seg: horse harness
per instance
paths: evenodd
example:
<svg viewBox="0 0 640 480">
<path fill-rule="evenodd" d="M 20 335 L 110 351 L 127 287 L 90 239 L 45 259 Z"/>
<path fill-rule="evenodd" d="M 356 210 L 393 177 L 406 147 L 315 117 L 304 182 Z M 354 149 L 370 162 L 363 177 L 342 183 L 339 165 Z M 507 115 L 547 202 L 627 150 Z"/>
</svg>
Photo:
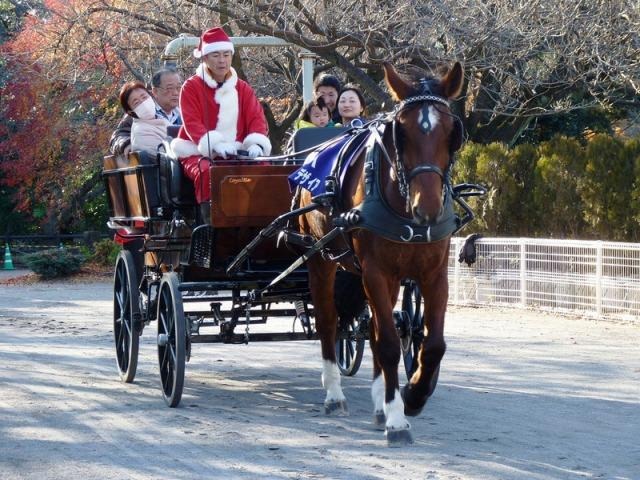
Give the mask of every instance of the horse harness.
<svg viewBox="0 0 640 480">
<path fill-rule="evenodd" d="M 454 144 L 450 144 L 450 159 L 445 171 L 433 164 L 419 165 L 407 173 L 403 161 L 403 143 L 401 127 L 397 119 L 398 115 L 411 105 L 422 104 L 419 119 L 419 128 L 424 133 L 428 133 L 432 127 L 429 117 L 429 107 L 435 103 L 449 107 L 449 102 L 443 97 L 431 93 L 428 81 L 422 80 L 420 94 L 408 98 L 399 104 L 395 111 L 385 117 L 374 120 L 365 125 L 367 136 L 364 171 L 365 197 L 362 203 L 346 212 L 334 217 L 334 224 L 347 230 L 364 229 L 371 231 L 391 241 L 402 243 L 429 243 L 441 240 L 451 235 L 462 227 L 462 222 L 459 216 L 455 214 L 453 204 L 455 197 L 451 182 L 451 169 L 454 163 L 454 153 L 458 146 Z M 405 199 L 405 209 L 409 211 L 410 194 L 409 183 L 420 174 L 436 173 L 442 179 L 444 196 L 442 213 L 436 221 L 425 225 L 418 224 L 411 219 L 400 215 L 392 209 L 384 197 L 381 182 L 381 172 L 384 165 L 383 159 L 395 171 L 398 181 L 399 194 Z M 392 128 L 392 137 L 395 153 L 393 161 L 383 142 L 382 138 L 385 128 Z M 340 207 L 337 203 L 341 196 L 337 190 L 339 185 L 333 173 L 328 179 L 327 191 L 333 189 L 334 206 L 339 211 Z M 461 122 L 457 116 L 448 113 L 459 123 L 455 128 L 461 128 Z"/>
<path fill-rule="evenodd" d="M 360 128 L 353 128 L 352 137 L 341 150 L 337 164 L 325 181 L 326 193 L 313 197 L 311 204 L 303 207 L 299 206 L 300 186 L 294 196 L 292 210 L 277 219 L 260 234 L 264 237 L 273 236 L 279 227 L 289 224 L 297 216 L 324 207 L 328 208 L 335 227 L 318 240 L 286 228 L 279 233 L 285 243 L 304 247 L 306 251 L 261 291 L 269 290 L 318 252 L 328 260 L 351 263 L 357 270 L 361 270 L 348 232 L 357 229 L 369 230 L 391 241 L 400 243 L 423 244 L 439 241 L 455 233 L 473 219 L 473 213 L 461 197 L 479 195 L 459 193 L 472 188 L 485 192 L 480 186 L 468 184 L 452 187 L 450 174 L 454 161 L 453 153 L 460 147 L 462 135 L 462 123 L 458 117 L 450 113 L 440 112 L 453 116 L 460 139 L 450 144 L 450 160 L 444 172 L 436 165 L 421 165 L 406 174 L 402 160 L 403 153 L 397 117 L 409 105 L 422 103 L 420 129 L 424 134 L 432 128 L 428 117 L 429 107 L 435 103 L 450 106 L 446 98 L 430 93 L 428 81 L 424 81 L 419 95 L 410 97 L 401 102 L 394 112 L 370 121 Z M 435 173 L 442 178 L 444 199 L 442 213 L 436 222 L 425 225 L 419 225 L 411 219 L 397 214 L 385 200 L 380 180 L 383 158 L 395 171 L 398 178 L 400 194 L 408 201 L 410 180 L 423 173 Z M 361 150 L 350 146 L 362 144 L 362 135 L 366 135 L 365 148 L 365 197 L 362 203 L 347 211 L 340 207 L 340 164 L 352 159 L 348 152 L 358 154 Z M 391 158 L 382 139 L 382 133 L 391 124 L 395 154 L 395 163 Z M 466 214 L 462 219 L 454 210 L 453 201 L 460 205 Z M 238 259 L 227 270 L 232 270 L 240 264 Z M 336 248 L 335 241 L 342 238 L 342 246 Z M 251 251 L 251 245 L 244 250 Z M 242 254 L 237 258 L 244 258 Z"/>
</svg>

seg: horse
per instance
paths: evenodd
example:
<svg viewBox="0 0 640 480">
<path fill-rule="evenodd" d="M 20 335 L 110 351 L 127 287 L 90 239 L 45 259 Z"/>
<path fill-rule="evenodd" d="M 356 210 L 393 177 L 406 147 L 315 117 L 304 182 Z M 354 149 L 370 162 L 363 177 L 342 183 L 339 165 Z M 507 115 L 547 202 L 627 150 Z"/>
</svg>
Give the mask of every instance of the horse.
<svg viewBox="0 0 640 480">
<path fill-rule="evenodd" d="M 407 417 L 418 415 L 435 388 L 441 360 L 445 352 L 444 322 L 448 296 L 448 261 L 451 233 L 456 230 L 451 197 L 450 171 L 454 153 L 462 143 L 462 125 L 448 103 L 459 96 L 464 81 L 461 64 L 457 62 L 438 77 L 424 77 L 412 81 L 403 78 L 390 63 L 383 64 L 386 85 L 397 105 L 394 111 L 368 127 L 371 132 L 367 147 L 350 163 L 333 204 L 302 214 L 297 221 L 300 234 L 320 239 L 347 218 L 352 220 L 342 240 L 351 248 L 352 256 L 323 254 L 311 256 L 307 261 L 310 291 L 315 313 L 317 334 L 320 340 L 323 363 L 321 380 L 326 392 L 324 404 L 326 414 L 348 414 L 347 402 L 341 387 L 335 347 L 338 312 L 334 304 L 334 280 L 338 266 L 361 274 L 362 282 L 371 312 L 370 345 L 373 355 L 373 379 L 371 392 L 374 408 L 374 423 L 385 430 L 388 446 L 402 446 L 413 442 Z M 393 314 L 403 279 L 412 279 L 418 286 L 424 300 L 424 338 L 420 346 L 416 368 L 408 384 L 400 391 L 398 372 L 401 348 Z M 310 191 L 302 191 L 299 206 L 305 207 L 314 201 Z M 380 198 L 373 202 L 365 202 L 377 184 Z M 377 157 L 379 166 L 372 175 L 371 158 Z"/>
</svg>

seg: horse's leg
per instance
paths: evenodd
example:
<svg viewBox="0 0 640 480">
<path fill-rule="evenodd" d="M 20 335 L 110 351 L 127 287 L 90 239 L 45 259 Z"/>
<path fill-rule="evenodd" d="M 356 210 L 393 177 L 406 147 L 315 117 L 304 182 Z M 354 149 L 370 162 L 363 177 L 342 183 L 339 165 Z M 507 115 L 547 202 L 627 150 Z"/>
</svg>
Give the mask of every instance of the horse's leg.
<svg viewBox="0 0 640 480">
<path fill-rule="evenodd" d="M 377 418 L 377 409 L 380 396 L 380 390 L 384 392 L 383 410 L 385 417 L 385 432 L 389 446 L 399 446 L 412 443 L 409 423 L 404 414 L 404 406 L 399 389 L 398 366 L 400 358 L 400 343 L 392 313 L 394 304 L 397 299 L 398 282 L 384 277 L 378 270 L 366 270 L 363 261 L 363 280 L 372 311 L 372 326 L 375 330 L 375 340 L 372 346 L 374 365 L 378 364 L 382 374 L 375 377 L 375 366 L 374 370 L 374 381 L 372 387 L 372 397 L 374 401 L 374 414 Z"/>
<path fill-rule="evenodd" d="M 307 262 L 309 273 L 309 286 L 313 302 L 316 322 L 316 330 L 321 342 L 321 349 L 323 361 L 322 383 L 327 392 L 324 404 L 326 414 L 336 413 L 341 414 L 348 414 L 346 399 L 341 388 L 341 377 L 336 361 L 335 345 L 337 324 L 337 313 L 334 301 L 334 280 L 337 267 L 335 263 L 324 260 L 317 254 Z"/>
<path fill-rule="evenodd" d="M 382 369 L 375 353 L 377 349 L 377 344 L 376 329 L 372 327 L 374 322 L 372 319 L 369 331 L 370 329 L 370 346 L 373 358 L 373 377 L 371 389 L 371 396 L 374 407 L 373 414 L 373 421 L 376 428 L 380 429 L 384 429 L 386 421 L 384 410 L 385 396 L 384 379 L 382 375 Z"/>
<path fill-rule="evenodd" d="M 445 268 L 431 284 L 423 280 L 419 283 L 424 302 L 424 330 L 425 336 L 421 345 L 418 357 L 418 366 L 410 381 L 403 390 L 403 395 L 405 403 L 405 414 L 415 416 L 420 413 L 435 388 L 434 378 L 437 373 L 446 349 L 446 344 L 444 338 L 444 327 L 445 315 L 448 298 L 448 280 Z"/>
</svg>

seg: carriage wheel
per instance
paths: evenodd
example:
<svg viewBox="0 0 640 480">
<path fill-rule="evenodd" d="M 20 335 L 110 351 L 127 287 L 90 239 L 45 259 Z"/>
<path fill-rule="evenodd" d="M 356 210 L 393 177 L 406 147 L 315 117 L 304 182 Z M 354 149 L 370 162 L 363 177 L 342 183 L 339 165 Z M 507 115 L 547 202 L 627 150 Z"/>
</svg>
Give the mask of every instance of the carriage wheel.
<svg viewBox="0 0 640 480">
<path fill-rule="evenodd" d="M 186 350 L 186 327 L 181 294 L 178 289 L 179 281 L 177 274 L 172 272 L 162 276 L 159 291 L 157 323 L 158 323 L 158 357 L 163 398 L 169 407 L 176 407 L 180 402 L 183 389 L 184 381 Z"/>
<path fill-rule="evenodd" d="M 120 377 L 123 382 L 130 383 L 134 380 L 138 362 L 139 340 L 140 331 L 138 324 L 140 320 L 139 303 L 139 293 L 137 289 L 135 266 L 133 257 L 130 252 L 122 250 L 117 258 L 114 276 L 114 319 L 113 326 L 116 354 L 116 360 Z"/>
<path fill-rule="evenodd" d="M 360 367 L 362 361 L 365 345 L 365 336 L 362 332 L 362 327 L 361 322 L 363 321 L 362 316 L 348 320 L 339 319 L 339 323 L 336 342 L 336 356 L 338 368 L 343 376 L 352 376 L 356 374 Z"/>
<path fill-rule="evenodd" d="M 402 309 L 409 315 L 410 325 L 405 336 L 401 337 L 401 345 L 403 358 L 407 379 L 410 379 L 417 368 L 418 362 L 417 358 L 424 335 L 423 329 L 424 321 L 422 311 L 422 299 L 420 291 L 416 283 L 412 281 L 405 284 L 403 288 Z"/>
</svg>

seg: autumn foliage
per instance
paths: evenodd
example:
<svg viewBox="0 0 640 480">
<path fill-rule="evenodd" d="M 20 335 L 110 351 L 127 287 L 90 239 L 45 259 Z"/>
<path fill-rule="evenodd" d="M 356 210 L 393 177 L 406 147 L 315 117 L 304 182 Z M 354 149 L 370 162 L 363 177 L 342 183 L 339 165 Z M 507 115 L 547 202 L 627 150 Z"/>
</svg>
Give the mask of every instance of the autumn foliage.
<svg viewBox="0 0 640 480">
<path fill-rule="evenodd" d="M 14 200 L 17 210 L 34 213 L 39 220 L 55 228 L 60 224 L 70 224 L 69 219 L 83 217 L 83 204 L 93 196 L 101 195 L 100 166 L 114 121 L 119 114 L 114 99 L 113 85 L 118 83 L 122 73 L 119 63 L 106 45 L 91 47 L 86 45 L 82 56 L 71 55 L 78 47 L 59 43 L 61 29 L 68 29 L 68 18 L 73 15 L 76 2 L 61 2 L 47 1 L 46 5 L 50 13 L 45 19 L 32 15 L 26 18 L 23 29 L 1 47 L 6 78 L 0 89 L 3 121 L 0 125 L 0 180 L 15 192 Z M 66 41 L 73 41 L 73 36 L 65 35 Z"/>
</svg>

